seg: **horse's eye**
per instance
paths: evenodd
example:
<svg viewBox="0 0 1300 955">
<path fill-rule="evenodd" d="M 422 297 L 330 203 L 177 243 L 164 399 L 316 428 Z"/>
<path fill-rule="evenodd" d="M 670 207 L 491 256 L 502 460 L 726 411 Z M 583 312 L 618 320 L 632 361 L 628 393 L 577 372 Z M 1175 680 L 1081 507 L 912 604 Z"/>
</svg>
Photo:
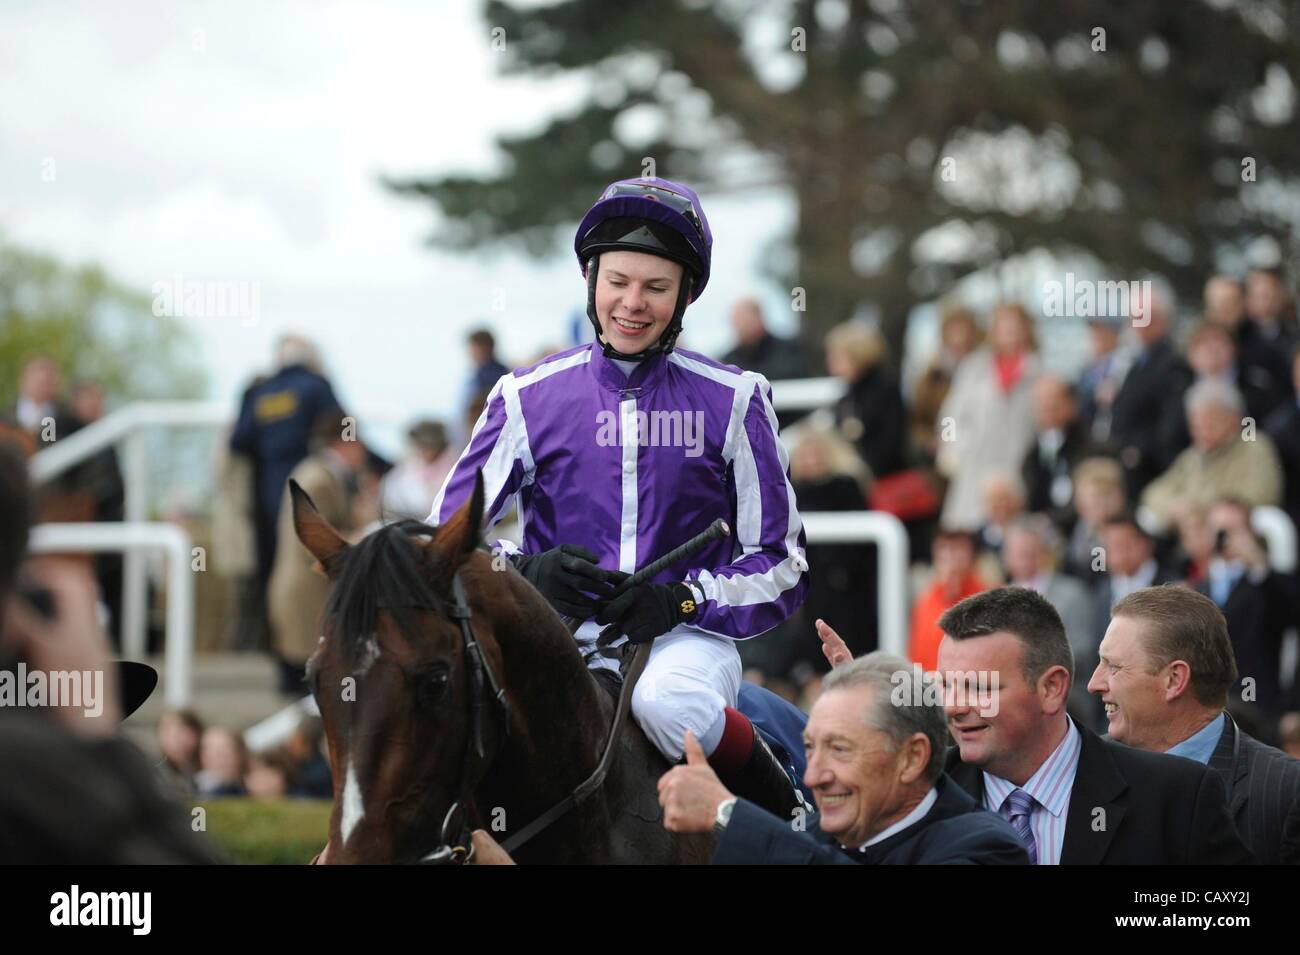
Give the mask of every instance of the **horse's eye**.
<svg viewBox="0 0 1300 955">
<path fill-rule="evenodd" d="M 445 696 L 449 681 L 448 671 L 444 668 L 439 668 L 427 672 L 420 677 L 420 689 L 423 700 L 430 703 L 437 703 Z"/>
</svg>

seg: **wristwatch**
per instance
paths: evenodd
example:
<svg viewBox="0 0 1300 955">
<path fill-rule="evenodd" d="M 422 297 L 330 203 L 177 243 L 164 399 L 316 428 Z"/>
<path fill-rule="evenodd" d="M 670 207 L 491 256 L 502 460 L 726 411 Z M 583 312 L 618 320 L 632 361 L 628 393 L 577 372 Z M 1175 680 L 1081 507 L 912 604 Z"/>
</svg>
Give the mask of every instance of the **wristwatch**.
<svg viewBox="0 0 1300 955">
<path fill-rule="evenodd" d="M 721 836 L 728 824 L 737 801 L 737 797 L 732 797 L 722 801 L 718 806 L 716 812 L 714 826 L 714 833 Z"/>
</svg>

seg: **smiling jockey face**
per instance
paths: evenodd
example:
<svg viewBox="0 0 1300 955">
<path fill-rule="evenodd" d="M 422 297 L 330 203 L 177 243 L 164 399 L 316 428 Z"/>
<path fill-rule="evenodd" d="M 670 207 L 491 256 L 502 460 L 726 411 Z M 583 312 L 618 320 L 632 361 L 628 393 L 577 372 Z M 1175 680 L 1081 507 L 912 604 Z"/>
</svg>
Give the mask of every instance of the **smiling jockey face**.
<svg viewBox="0 0 1300 955">
<path fill-rule="evenodd" d="M 679 264 L 655 255 L 625 250 L 602 253 L 596 288 L 596 309 L 600 322 L 602 343 L 610 343 L 617 352 L 630 355 L 639 353 L 658 341 L 672 319 L 684 268 Z"/>
</svg>

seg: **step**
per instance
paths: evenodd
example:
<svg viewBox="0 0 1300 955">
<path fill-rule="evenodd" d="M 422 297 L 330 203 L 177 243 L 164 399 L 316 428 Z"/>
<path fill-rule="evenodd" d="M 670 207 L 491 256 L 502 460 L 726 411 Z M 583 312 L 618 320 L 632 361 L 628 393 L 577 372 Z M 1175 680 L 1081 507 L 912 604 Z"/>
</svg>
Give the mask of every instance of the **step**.
<svg viewBox="0 0 1300 955">
<path fill-rule="evenodd" d="M 282 709 L 293 700 L 278 691 L 278 668 L 267 655 L 254 653 L 201 654 L 195 658 L 191 707 L 206 725 L 220 725 L 241 731 Z M 150 755 L 158 756 L 157 727 L 165 708 L 165 670 L 162 656 L 153 656 L 145 661 L 159 672 L 159 684 L 150 697 L 123 725 L 123 732 Z"/>
</svg>

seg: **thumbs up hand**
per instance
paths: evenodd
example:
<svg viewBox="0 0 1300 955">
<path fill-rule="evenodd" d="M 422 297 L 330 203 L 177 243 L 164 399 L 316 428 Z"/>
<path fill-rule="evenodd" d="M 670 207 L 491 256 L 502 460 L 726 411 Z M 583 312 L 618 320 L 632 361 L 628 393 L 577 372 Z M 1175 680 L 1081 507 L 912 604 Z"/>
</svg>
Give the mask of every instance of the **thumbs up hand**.
<svg viewBox="0 0 1300 955">
<path fill-rule="evenodd" d="M 659 800 L 664 812 L 664 827 L 672 832 L 707 832 L 712 830 L 719 804 L 732 797 L 708 763 L 707 758 L 693 734 L 687 730 L 683 740 L 686 763 L 674 767 L 662 776 L 658 784 Z"/>
<path fill-rule="evenodd" d="M 707 765 L 707 759 L 700 745 L 692 732 L 688 730 L 684 736 L 684 754 L 686 759 L 687 765 L 694 766 Z"/>
</svg>

